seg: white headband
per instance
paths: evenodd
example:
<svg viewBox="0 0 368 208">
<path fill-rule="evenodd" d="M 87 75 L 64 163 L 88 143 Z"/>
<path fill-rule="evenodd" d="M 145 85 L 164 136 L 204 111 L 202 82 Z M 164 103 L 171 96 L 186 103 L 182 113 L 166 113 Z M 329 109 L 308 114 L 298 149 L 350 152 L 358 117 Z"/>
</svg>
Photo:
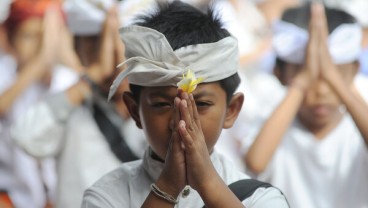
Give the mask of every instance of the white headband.
<svg viewBox="0 0 368 208">
<path fill-rule="evenodd" d="M 126 69 L 120 73 L 114 81 L 110 89 L 109 95 L 109 99 L 114 95 L 118 87 L 124 78 L 128 77 L 129 83 L 144 86 L 176 86 L 186 72 L 191 69 L 194 72 L 196 77 L 205 77 L 204 82 L 212 82 L 224 79 L 236 73 L 238 69 L 239 60 L 238 47 L 236 38 L 232 36 L 227 37 L 217 42 L 192 45 L 180 48 L 174 51 L 163 34 L 155 30 L 140 26 L 130 26 L 120 29 L 120 36 L 125 45 L 125 51 L 126 61 L 118 65 L 118 67 L 126 66 Z"/>
<path fill-rule="evenodd" d="M 11 4 L 12 4 L 12 0 L 0 0 L 0 24 L 4 22 L 8 17 Z"/>
<path fill-rule="evenodd" d="M 289 63 L 300 64 L 304 62 L 307 43 L 308 43 L 309 35 L 307 31 L 293 24 L 282 21 L 274 23 L 274 30 L 273 47 L 276 53 L 277 57 Z M 335 64 L 344 64 L 352 62 L 359 59 L 361 51 L 362 30 L 359 24 L 342 24 L 331 33 L 328 38 L 328 45 L 331 56 Z"/>
<path fill-rule="evenodd" d="M 68 25 L 69 28 L 73 34 L 82 35 L 95 35 L 99 34 L 102 30 L 102 26 L 104 21 L 105 21 L 106 15 L 107 10 L 111 8 L 117 0 L 65 0 L 63 6 L 64 10 L 66 14 Z"/>
</svg>

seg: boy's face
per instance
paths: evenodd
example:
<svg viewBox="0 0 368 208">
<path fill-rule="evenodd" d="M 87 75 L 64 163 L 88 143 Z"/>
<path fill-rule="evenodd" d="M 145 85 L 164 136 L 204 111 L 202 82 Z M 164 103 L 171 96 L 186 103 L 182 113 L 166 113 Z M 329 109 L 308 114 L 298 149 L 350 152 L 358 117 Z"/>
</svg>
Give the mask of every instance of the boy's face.
<svg viewBox="0 0 368 208">
<path fill-rule="evenodd" d="M 31 18 L 26 20 L 20 24 L 13 35 L 11 43 L 18 60 L 20 63 L 24 63 L 30 60 L 38 51 L 41 47 L 42 33 L 43 28 L 42 23 L 42 18 L 38 18 L 34 17 L 36 18 Z"/>
<path fill-rule="evenodd" d="M 299 110 L 298 116 L 302 123 L 308 127 L 316 128 L 321 127 L 327 124 L 332 121 L 338 115 L 340 106 L 342 104 L 340 99 L 326 81 L 320 78 L 316 82 L 311 89 L 307 91 L 302 104 Z M 338 71 L 341 75 L 342 79 L 350 86 L 353 82 L 354 78 L 357 71 L 358 66 L 357 62 L 348 64 L 337 65 Z M 279 76 L 280 81 L 285 85 L 288 85 L 292 79 L 301 69 L 301 65 L 290 64 L 286 64 Z"/>
<path fill-rule="evenodd" d="M 132 116 L 136 121 L 138 127 L 142 128 L 153 151 L 162 159 L 164 159 L 169 145 L 173 127 L 171 122 L 173 115 L 173 101 L 177 94 L 177 87 L 144 87 L 140 94 L 139 103 L 133 113 L 126 99 L 125 100 Z M 237 101 L 243 102 L 243 97 L 239 98 L 239 94 L 234 95 L 233 100 L 227 105 L 225 92 L 221 87 L 219 83 L 207 83 L 198 85 L 196 90 L 193 92 L 193 96 L 196 102 L 203 132 L 209 152 L 211 152 L 221 132 L 222 128 L 227 128 L 231 127 L 237 116 L 241 107 L 235 110 L 231 105 L 232 101 L 238 99 Z M 231 117 L 236 110 L 236 117 Z"/>
</svg>

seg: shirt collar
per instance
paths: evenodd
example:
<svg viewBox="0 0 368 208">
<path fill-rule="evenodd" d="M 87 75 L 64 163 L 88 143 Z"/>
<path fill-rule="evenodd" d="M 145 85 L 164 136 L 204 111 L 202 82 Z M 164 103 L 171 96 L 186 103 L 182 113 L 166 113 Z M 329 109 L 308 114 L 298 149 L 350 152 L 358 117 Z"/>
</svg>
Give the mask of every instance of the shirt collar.
<svg viewBox="0 0 368 208">
<path fill-rule="evenodd" d="M 163 169 L 164 165 L 164 163 L 153 158 L 152 157 L 152 150 L 149 146 L 145 152 L 144 154 L 143 161 L 143 168 L 146 172 L 152 181 L 157 181 L 157 180 L 161 173 Z M 221 175 L 222 171 L 223 173 L 223 168 L 220 161 L 219 155 L 214 151 L 210 154 L 210 158 L 217 172 Z"/>
</svg>

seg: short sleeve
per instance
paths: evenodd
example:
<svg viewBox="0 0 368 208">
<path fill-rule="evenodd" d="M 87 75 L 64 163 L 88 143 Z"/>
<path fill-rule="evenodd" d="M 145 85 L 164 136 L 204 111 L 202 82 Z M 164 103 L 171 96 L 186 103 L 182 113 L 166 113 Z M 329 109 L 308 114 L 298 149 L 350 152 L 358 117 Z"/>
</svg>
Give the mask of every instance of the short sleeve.
<svg viewBox="0 0 368 208">
<path fill-rule="evenodd" d="M 113 208 L 113 207 L 104 197 L 93 191 L 89 189 L 85 191 L 81 208 Z"/>
<path fill-rule="evenodd" d="M 270 208 L 268 207 L 277 208 L 288 208 L 289 206 L 286 198 L 281 192 L 281 191 L 273 187 L 269 187 L 271 188 L 258 188 L 251 197 L 249 197 L 242 202 L 245 206 L 245 207 L 258 208 Z"/>
</svg>

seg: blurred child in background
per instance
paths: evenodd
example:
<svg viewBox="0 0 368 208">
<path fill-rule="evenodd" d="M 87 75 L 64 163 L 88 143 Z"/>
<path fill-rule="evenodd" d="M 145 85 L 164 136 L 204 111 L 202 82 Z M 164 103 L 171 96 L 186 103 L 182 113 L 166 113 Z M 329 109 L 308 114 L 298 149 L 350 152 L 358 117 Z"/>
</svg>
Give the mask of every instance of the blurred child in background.
<svg viewBox="0 0 368 208">
<path fill-rule="evenodd" d="M 275 73 L 281 83 L 288 87 L 285 96 L 273 113 L 260 130 L 245 140 L 246 153 L 244 159 L 248 170 L 260 179 L 268 181 L 280 188 L 287 197 L 292 207 L 368 207 L 368 201 L 368 132 L 367 79 L 358 74 L 359 68 L 359 58 L 361 47 L 361 28 L 354 17 L 343 11 L 334 9 L 324 8 L 319 4 L 307 5 L 298 8 L 287 10 L 284 14 L 282 20 L 275 25 L 274 47 L 278 58 L 275 68 Z"/>
<path fill-rule="evenodd" d="M 47 94 L 62 90 L 70 86 L 73 81 L 73 72 L 69 69 L 61 66 L 63 54 L 67 52 L 62 45 L 67 46 L 63 41 L 64 25 L 60 7 L 60 2 L 43 0 L 44 1 L 15 0 L 11 5 L 9 15 L 4 24 L 8 39 L 9 48 L 6 55 L 2 56 L 0 62 L 0 180 L 0 189 L 5 189 L 16 207 L 45 207 L 46 202 L 52 200 L 56 182 L 53 160 L 37 160 L 28 155 L 15 145 L 10 133 L 10 126 L 35 103 Z"/>
</svg>

